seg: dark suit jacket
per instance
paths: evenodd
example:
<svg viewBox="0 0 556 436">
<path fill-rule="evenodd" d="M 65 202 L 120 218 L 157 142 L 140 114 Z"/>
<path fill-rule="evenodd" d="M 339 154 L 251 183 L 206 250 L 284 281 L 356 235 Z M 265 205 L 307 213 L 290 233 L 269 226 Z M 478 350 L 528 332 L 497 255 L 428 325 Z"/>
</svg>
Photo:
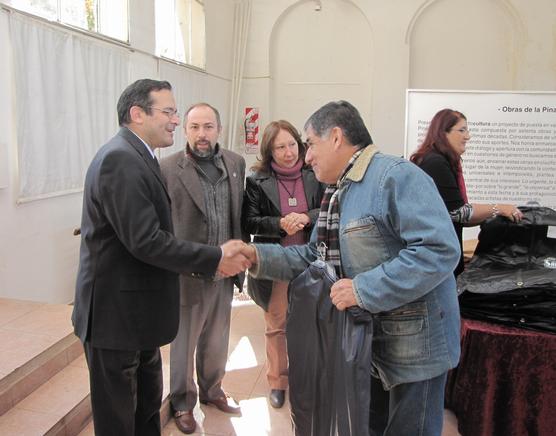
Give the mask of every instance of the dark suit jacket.
<svg viewBox="0 0 556 436">
<path fill-rule="evenodd" d="M 207 213 L 200 178 L 194 165 L 182 150 L 162 159 L 160 165 L 172 203 L 172 214 L 175 234 L 178 238 L 203 243 L 208 243 L 208 226 Z M 244 158 L 233 152 L 220 147 L 223 161 L 227 171 L 230 191 L 230 206 L 232 235 L 232 239 L 242 239 L 241 218 L 245 172 L 245 162 Z M 197 294 L 203 292 L 204 278 L 192 273 L 180 276 L 181 304 L 195 305 L 198 301 Z M 244 273 L 234 277 L 234 282 L 241 291 L 243 285 Z"/>
<path fill-rule="evenodd" d="M 72 319 L 76 335 L 83 341 L 90 341 L 94 347 L 123 350 L 152 349 L 172 341 L 177 332 L 179 316 L 178 305 L 178 273 L 196 273 L 207 276 L 214 275 L 221 256 L 221 249 L 178 239 L 173 235 L 169 197 L 158 167 L 143 143 L 126 127 L 99 150 L 90 165 L 85 180 L 82 216 L 80 262 L 76 287 L 75 303 Z"/>
</svg>

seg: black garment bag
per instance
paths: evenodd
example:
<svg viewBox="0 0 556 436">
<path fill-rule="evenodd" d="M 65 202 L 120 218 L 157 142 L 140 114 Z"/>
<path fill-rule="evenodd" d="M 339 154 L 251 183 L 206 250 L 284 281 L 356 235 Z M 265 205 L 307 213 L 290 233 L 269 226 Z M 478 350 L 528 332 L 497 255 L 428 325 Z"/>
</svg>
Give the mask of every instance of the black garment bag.
<svg viewBox="0 0 556 436">
<path fill-rule="evenodd" d="M 346 311 L 338 311 L 332 303 L 329 295 L 331 287 L 336 280 L 334 269 L 323 261 L 317 260 L 289 284 L 289 302 L 286 332 L 289 363 L 290 400 L 295 436 L 364 436 L 369 434 L 369 416 L 371 381 L 371 353 L 372 327 L 370 313 L 354 306 Z"/>
</svg>

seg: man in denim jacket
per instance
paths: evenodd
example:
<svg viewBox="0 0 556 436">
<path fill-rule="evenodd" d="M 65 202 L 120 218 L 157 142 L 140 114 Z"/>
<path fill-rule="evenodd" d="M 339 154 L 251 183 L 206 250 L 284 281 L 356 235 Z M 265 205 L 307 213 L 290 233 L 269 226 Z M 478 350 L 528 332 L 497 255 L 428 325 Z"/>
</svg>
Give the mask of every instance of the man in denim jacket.
<svg viewBox="0 0 556 436">
<path fill-rule="evenodd" d="M 373 314 L 373 337 L 370 435 L 442 435 L 444 392 L 447 371 L 457 365 L 460 353 L 459 342 L 460 317 L 453 271 L 459 260 L 459 243 L 445 206 L 432 180 L 415 165 L 403 159 L 378 153 L 357 109 L 346 101 L 328 103 L 313 114 L 305 124 L 308 146 L 306 161 L 311 164 L 318 180 L 331 185 L 328 189 L 330 205 L 324 207 L 308 245 L 285 247 L 275 245 L 253 244 L 247 253 L 255 266 L 251 272 L 255 277 L 288 281 L 300 274 L 326 248 L 326 259 L 340 271 L 342 278 L 333 285 L 330 297 L 339 311 L 357 305 Z M 321 241 L 320 231 L 333 235 L 326 247 Z"/>
</svg>

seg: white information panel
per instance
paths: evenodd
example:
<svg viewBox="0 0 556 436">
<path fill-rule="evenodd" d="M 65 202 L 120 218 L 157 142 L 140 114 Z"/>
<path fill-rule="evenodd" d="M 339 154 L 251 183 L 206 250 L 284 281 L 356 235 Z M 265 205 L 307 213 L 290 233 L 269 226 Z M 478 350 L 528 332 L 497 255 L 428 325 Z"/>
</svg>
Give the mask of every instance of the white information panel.
<svg viewBox="0 0 556 436">
<path fill-rule="evenodd" d="M 448 108 L 460 111 L 467 117 L 471 138 L 463 155 L 463 168 L 469 201 L 480 203 L 510 203 L 523 206 L 530 201 L 536 201 L 541 205 L 556 209 L 556 92 L 508 92 L 408 90 L 406 105 L 406 125 L 405 156 L 409 157 L 425 137 L 430 120 L 441 109 Z"/>
</svg>

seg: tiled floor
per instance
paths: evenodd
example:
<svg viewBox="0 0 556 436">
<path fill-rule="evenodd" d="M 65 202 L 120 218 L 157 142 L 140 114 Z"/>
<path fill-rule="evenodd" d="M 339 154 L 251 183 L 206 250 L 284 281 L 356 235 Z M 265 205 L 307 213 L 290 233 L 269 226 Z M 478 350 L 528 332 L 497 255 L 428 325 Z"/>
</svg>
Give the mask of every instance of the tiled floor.
<svg viewBox="0 0 556 436">
<path fill-rule="evenodd" d="M 267 435 L 286 436 L 292 434 L 289 413 L 289 402 L 282 409 L 271 408 L 266 399 L 268 391 L 264 367 L 266 357 L 264 343 L 264 321 L 261 308 L 249 302 L 240 305 L 235 305 L 232 314 L 232 323 L 229 346 L 229 356 L 223 386 L 224 390 L 238 402 L 242 408 L 242 414 L 238 416 L 224 414 L 213 407 L 197 405 L 194 412 L 198 425 L 196 434 L 220 436 L 241 435 Z M 163 435 L 182 435 L 172 420 L 164 429 Z"/>
<path fill-rule="evenodd" d="M 67 412 L 86 396 L 89 389 L 88 384 L 88 371 L 84 360 L 78 358 L 37 389 L 32 396 L 27 397 L 0 417 L 0 435 L 36 436 L 43 435 L 65 416 Z"/>
<path fill-rule="evenodd" d="M 194 411 L 195 416 L 199 425 L 195 434 L 200 434 L 218 436 L 247 436 L 260 435 L 285 436 L 292 435 L 288 402 L 282 409 L 273 409 L 267 401 L 268 387 L 265 374 L 264 320 L 261 309 L 252 303 L 247 303 L 234 307 L 232 315 L 232 323 L 227 370 L 223 385 L 227 393 L 237 400 L 242 408 L 242 416 L 227 415 L 211 407 L 197 405 Z M 443 436 L 458 436 L 456 417 L 450 412 L 446 410 Z M 164 429 L 163 435 L 170 436 L 182 435 L 172 420 Z M 168 352 L 164 349 L 163 354 Z"/>
<path fill-rule="evenodd" d="M 0 378 L 10 373 L 47 348 L 65 336 L 72 332 L 71 319 L 72 306 L 66 305 L 58 305 L 0 298 Z"/>
<path fill-rule="evenodd" d="M 62 304 L 58 305 L 0 298 L 0 379 L 13 372 L 72 332 L 71 317 L 72 306 Z M 57 422 L 88 392 L 87 369 L 84 361 L 77 359 L 44 383 L 30 395 L 18 403 L 0 417 L 0 435 L 42 435 Z M 51 374 L 45 365 L 44 372 Z"/>
<path fill-rule="evenodd" d="M 213 407 L 197 405 L 194 412 L 198 425 L 196 434 L 219 436 L 257 436 L 261 435 L 284 436 L 292 435 L 288 402 L 280 409 L 273 409 L 267 402 L 268 387 L 265 374 L 264 320 L 262 310 L 249 301 L 239 301 L 233 308 L 227 372 L 223 383 L 224 389 L 243 407 L 241 416 L 226 415 Z M 38 350 L 47 346 L 71 332 L 71 306 L 51 305 L 0 299 L 0 377 L 9 373 L 24 363 Z M 50 410 L 49 399 L 40 396 L 33 404 L 22 401 L 18 406 L 29 414 L 23 421 L 19 418 L 14 422 L 10 421 L 11 411 L 2 416 L 4 423 L 10 422 L 10 434 L 43 434 L 33 433 L 31 424 L 37 420 L 37 428 L 41 428 L 45 419 L 51 420 L 58 411 Z M 83 356 L 73 361 L 63 377 L 83 378 L 86 366 Z M 454 415 L 446 410 L 443 436 L 458 436 L 457 425 Z M 168 395 L 169 361 L 169 345 L 161 349 L 164 361 L 164 396 Z M 163 430 L 164 435 L 181 435 L 172 419 Z M 92 423 L 79 435 L 89 436 L 94 434 Z M 47 385 L 60 383 L 56 375 L 38 390 L 45 389 Z M 66 392 L 69 401 L 71 393 Z M 78 391 L 77 397 L 83 393 Z"/>
</svg>

